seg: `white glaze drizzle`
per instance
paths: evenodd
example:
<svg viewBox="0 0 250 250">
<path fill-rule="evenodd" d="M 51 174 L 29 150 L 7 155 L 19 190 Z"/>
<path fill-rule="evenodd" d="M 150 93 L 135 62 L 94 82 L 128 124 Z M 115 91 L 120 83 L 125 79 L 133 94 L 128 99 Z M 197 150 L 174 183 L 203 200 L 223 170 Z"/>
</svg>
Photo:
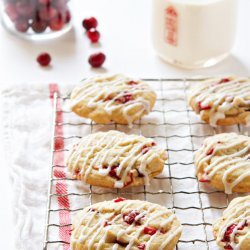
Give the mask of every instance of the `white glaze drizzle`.
<svg viewBox="0 0 250 250">
<path fill-rule="evenodd" d="M 200 173 L 203 165 L 206 164 L 208 165 L 203 169 L 203 176 L 205 180 L 211 180 L 216 173 L 221 169 L 226 168 L 223 174 L 222 178 L 222 182 L 225 188 L 225 193 L 231 194 L 234 187 L 238 185 L 241 181 L 250 175 L 250 158 L 249 160 L 250 141 L 249 137 L 232 133 L 226 134 L 221 134 L 210 137 L 205 140 L 202 148 L 197 152 L 197 156 L 195 160 L 195 163 L 197 167 L 197 173 Z M 228 176 L 236 170 L 241 168 L 245 170 L 232 182 L 230 184 L 228 181 Z M 216 153 L 216 152 L 225 150 L 228 154 L 218 156 L 213 162 L 212 159 Z M 238 151 L 234 151 L 230 152 L 229 148 L 241 147 Z M 207 154 L 213 147 L 213 153 L 208 155 Z"/>
<path fill-rule="evenodd" d="M 150 162 L 156 157 L 160 157 L 164 160 L 166 157 L 163 150 L 159 149 L 153 145 L 154 141 L 148 138 L 143 138 L 137 135 L 126 135 L 120 132 L 111 130 L 111 131 L 105 133 L 103 132 L 99 132 L 83 138 L 78 145 L 71 150 L 67 163 L 70 169 L 73 174 L 80 167 L 80 174 L 84 176 L 83 179 L 85 182 L 92 171 L 97 171 L 97 174 L 104 176 L 108 175 L 112 167 L 118 162 L 119 158 L 123 158 L 116 170 L 117 175 L 120 177 L 120 181 L 115 179 L 114 187 L 121 188 L 126 184 L 126 181 L 135 164 L 139 164 L 137 168 L 143 176 L 145 184 L 149 184 L 149 175 L 147 167 Z M 116 154 L 111 156 L 114 158 L 107 164 L 107 160 L 107 159 L 115 150 Z M 142 153 L 143 147 L 148 147 L 149 151 Z M 96 140 L 98 144 L 92 145 L 90 142 Z M 96 166 L 100 168 L 97 170 L 92 169 Z M 107 143 L 103 148 L 102 146 L 106 141 Z M 88 152 L 83 156 L 82 152 Z M 107 165 L 107 169 L 102 167 Z M 127 145 L 123 144 L 127 143 Z"/>
<path fill-rule="evenodd" d="M 176 230 L 171 232 L 170 234 L 166 239 L 161 245 L 159 249 L 160 250 L 164 250 L 168 243 L 175 237 L 180 233 L 182 232 L 182 228 L 184 227 L 181 226 L 176 229 Z"/>
<path fill-rule="evenodd" d="M 217 84 L 224 78 L 215 78 L 204 81 L 199 88 L 195 89 L 191 94 L 189 101 L 190 103 L 194 97 L 195 98 L 196 104 L 200 103 L 202 107 L 211 106 L 211 109 L 208 110 L 209 120 L 210 125 L 216 126 L 219 119 L 223 119 L 226 118 L 228 112 L 233 108 L 238 108 L 249 109 L 250 101 L 250 79 L 241 77 L 228 77 L 228 82 Z M 246 117 L 245 123 L 249 125 L 249 119 L 250 118 Z M 197 113 L 202 112 L 206 112 L 197 108 L 196 111 Z"/>
<path fill-rule="evenodd" d="M 151 111 L 150 102 L 148 99 L 142 97 L 141 94 L 153 93 L 152 91 L 146 83 L 140 80 L 128 78 L 122 75 L 117 74 L 115 75 L 106 75 L 94 77 L 88 79 L 83 82 L 83 86 L 77 88 L 72 92 L 71 105 L 72 108 L 81 102 L 85 100 L 89 99 L 87 106 L 90 108 L 96 108 L 101 107 L 109 114 L 116 110 L 121 109 L 123 115 L 130 127 L 132 126 L 132 123 L 135 117 L 139 116 L 143 113 L 147 114 Z M 125 95 L 131 95 L 136 98 L 123 103 L 119 103 L 114 99 L 121 98 Z M 131 116 L 129 112 L 137 106 L 139 107 L 139 111 Z M 133 81 L 138 84 L 132 85 L 127 84 L 129 81 Z"/>
<path fill-rule="evenodd" d="M 118 244 L 114 244 L 112 248 L 112 250 L 118 250 L 119 246 Z"/>
<path fill-rule="evenodd" d="M 246 197 L 237 198 L 232 201 L 231 202 L 228 207 L 223 213 L 223 221 L 222 223 L 220 219 L 218 222 L 220 223 L 219 228 L 219 229 L 216 241 L 217 241 L 219 245 L 224 246 L 228 243 L 222 241 L 224 237 L 226 231 L 231 225 L 236 224 L 236 227 L 235 227 L 230 235 L 230 241 L 229 243 L 231 247 L 235 250 L 240 249 L 240 246 L 243 240 L 242 238 L 238 243 L 234 240 L 237 235 L 245 234 L 245 238 L 249 237 L 250 233 L 250 196 L 246 196 Z M 243 230 L 239 230 L 242 226 L 246 224 L 247 223 L 248 224 L 244 227 L 248 229 L 246 230 L 248 231 Z"/>
<path fill-rule="evenodd" d="M 139 201 L 128 200 L 117 203 L 117 210 L 122 212 L 109 221 L 112 223 L 104 228 L 104 225 L 105 218 L 100 219 L 89 231 L 86 235 L 86 228 L 89 228 L 93 220 L 99 210 L 100 214 L 108 202 L 103 202 L 103 204 L 99 203 L 98 211 L 91 211 L 86 209 L 84 218 L 86 218 L 91 213 L 92 213 L 88 222 L 86 226 L 84 226 L 80 233 L 78 241 L 83 244 L 83 243 L 87 242 L 87 249 L 91 250 L 96 242 L 97 237 L 103 229 L 105 230 L 104 235 L 99 241 L 97 245 L 97 250 L 102 249 L 102 247 L 105 242 L 108 230 L 117 224 L 113 223 L 121 218 L 123 212 L 130 208 L 135 210 L 134 203 Z M 161 226 L 166 226 L 174 221 L 176 217 L 171 211 L 166 209 L 167 210 L 156 212 L 152 215 L 148 217 L 146 221 L 140 226 L 137 225 L 136 233 L 131 236 L 125 250 L 130 250 L 134 245 L 135 240 L 139 238 L 140 234 L 143 232 L 144 228 L 148 226 L 150 222 L 162 216 L 167 215 L 171 215 L 162 222 L 160 227 L 154 235 L 152 235 L 145 245 L 146 249 L 150 249 L 151 244 L 157 237 L 160 233 Z M 152 212 L 158 209 L 159 205 L 142 202 L 142 204 L 137 206 L 136 207 L 136 211 L 139 211 L 140 213 L 135 220 L 142 219 L 144 215 L 147 216 Z M 180 224 L 177 228 L 173 228 L 169 231 L 166 239 L 161 245 L 160 249 L 164 249 L 172 239 L 178 235 L 182 231 L 182 227 Z M 133 223 L 124 230 L 120 230 L 117 234 L 117 241 L 124 235 L 134 231 L 135 224 Z M 117 250 L 120 244 L 114 243 L 112 247 L 113 250 Z M 145 205 L 147 205 L 150 204 L 150 205 L 145 211 Z M 115 214 L 111 213 L 110 218 Z M 81 235 L 84 234 L 84 236 Z"/>
</svg>

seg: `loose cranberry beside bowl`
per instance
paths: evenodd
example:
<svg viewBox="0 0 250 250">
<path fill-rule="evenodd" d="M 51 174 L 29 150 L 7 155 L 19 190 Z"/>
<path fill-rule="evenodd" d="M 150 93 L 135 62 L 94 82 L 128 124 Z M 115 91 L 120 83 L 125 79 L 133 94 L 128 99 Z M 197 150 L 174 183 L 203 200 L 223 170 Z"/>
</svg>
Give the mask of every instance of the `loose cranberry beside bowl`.
<svg viewBox="0 0 250 250">
<path fill-rule="evenodd" d="M 71 26 L 71 13 L 68 4 L 68 0 L 3 0 L 3 9 L 2 17 L 4 26 L 9 30 L 20 36 L 34 40 L 38 40 L 58 37 L 70 30 Z"/>
</svg>

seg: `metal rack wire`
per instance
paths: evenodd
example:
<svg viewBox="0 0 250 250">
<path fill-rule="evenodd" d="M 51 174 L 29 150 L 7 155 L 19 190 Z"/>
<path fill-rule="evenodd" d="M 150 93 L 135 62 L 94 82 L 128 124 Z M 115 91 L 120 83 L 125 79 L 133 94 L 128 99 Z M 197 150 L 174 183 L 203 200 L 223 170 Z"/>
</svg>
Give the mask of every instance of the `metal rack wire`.
<svg viewBox="0 0 250 250">
<path fill-rule="evenodd" d="M 95 124 L 86 120 L 73 121 L 75 116 L 68 110 L 59 110 L 57 105 L 59 100 L 64 104 L 68 102 L 68 97 L 60 97 L 58 93 L 54 93 L 53 127 L 51 145 L 51 167 L 48 196 L 48 201 L 46 221 L 44 243 L 43 249 L 69 249 L 69 243 L 62 240 L 58 232 L 59 228 L 71 226 L 67 224 L 58 223 L 58 213 L 64 210 L 68 211 L 71 217 L 85 206 L 94 203 L 94 200 L 106 200 L 108 195 L 110 199 L 120 196 L 142 199 L 162 203 L 173 210 L 180 219 L 184 227 L 184 231 L 176 249 L 216 249 L 216 245 L 211 232 L 212 223 L 227 206 L 233 196 L 226 195 L 222 192 L 210 189 L 203 184 L 197 182 L 194 172 L 193 160 L 186 160 L 188 158 L 192 159 L 193 155 L 199 144 L 208 136 L 224 131 L 224 128 L 212 128 L 208 125 L 202 122 L 187 105 L 187 94 L 189 86 L 201 79 L 144 79 L 157 91 L 158 95 L 157 104 L 151 113 L 152 119 L 144 118 L 135 124 L 135 129 L 131 132 L 126 126 L 117 124 L 107 125 Z M 55 150 L 55 144 L 58 137 L 55 133 L 56 127 L 71 128 L 70 134 L 59 138 L 65 141 L 73 141 L 78 140 L 84 135 L 78 132 L 74 135 L 74 129 L 84 126 L 86 134 L 99 130 L 113 129 L 141 134 L 154 139 L 162 144 L 164 144 L 168 153 L 168 160 L 165 165 L 165 174 L 156 177 L 150 187 L 132 188 L 123 190 L 98 188 L 82 184 L 68 176 L 61 178 L 56 178 L 54 174 L 54 169 L 59 168 L 66 171 L 65 165 L 54 165 L 54 158 L 57 151 L 66 152 L 70 149 L 67 147 Z M 63 181 L 79 187 L 78 189 L 58 194 L 54 188 L 55 182 Z M 69 197 L 73 206 L 68 209 L 53 207 L 53 200 L 59 197 Z M 249 132 L 240 126 L 234 126 L 226 128 L 226 131 Z M 68 117 L 65 121 L 59 123 L 57 118 L 59 112 Z M 178 145 L 184 140 L 183 145 L 191 145 L 188 147 L 179 148 L 173 147 L 175 140 Z M 197 198 L 197 204 L 189 204 L 189 200 L 193 201 Z M 177 107 L 172 107 L 174 102 L 178 103 Z M 217 197 L 214 204 L 213 194 Z M 174 122 L 170 119 L 167 117 L 173 117 Z M 185 155 L 185 160 L 180 159 Z M 175 170 L 181 167 L 181 171 Z M 180 194 L 183 198 L 177 198 Z M 190 183 L 187 188 L 186 183 Z M 192 221 L 187 220 L 192 217 Z M 179 160 L 175 160 L 176 156 Z"/>
</svg>

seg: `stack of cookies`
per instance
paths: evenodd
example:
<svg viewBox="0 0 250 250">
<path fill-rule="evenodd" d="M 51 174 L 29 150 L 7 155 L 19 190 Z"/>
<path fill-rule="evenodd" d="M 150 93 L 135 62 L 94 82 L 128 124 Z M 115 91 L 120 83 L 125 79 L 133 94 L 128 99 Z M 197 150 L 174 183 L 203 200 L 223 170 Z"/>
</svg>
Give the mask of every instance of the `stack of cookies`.
<svg viewBox="0 0 250 250">
<path fill-rule="evenodd" d="M 182 231 L 182 226 L 172 211 L 159 205 L 137 200 L 127 200 L 121 197 L 114 200 L 97 203 L 83 209 L 74 219 L 71 246 L 71 250 L 98 249 L 152 249 L 171 250 L 175 248 Z M 107 132 L 97 132 L 84 137 L 71 149 L 67 161 L 68 168 L 74 178 L 92 185 L 110 188 L 123 188 L 141 185 L 148 185 L 151 179 L 163 172 L 164 163 L 167 159 L 167 152 L 157 146 L 154 140 L 137 135 L 130 135 L 112 130 Z M 86 79 L 81 86 L 74 89 L 71 95 L 71 107 L 73 112 L 82 117 L 89 118 L 97 123 L 106 124 L 112 122 L 132 126 L 133 122 L 139 119 L 151 111 L 156 100 L 156 94 L 146 82 L 121 75 L 103 75 Z M 195 153 L 195 164 L 199 181 L 206 182 L 218 189 L 227 192 L 250 192 L 250 140 L 248 136 L 238 135 L 234 133 L 216 135 L 205 140 L 203 146 Z M 250 124 L 250 81 L 246 78 L 229 77 L 210 79 L 191 90 L 189 103 L 196 113 L 201 114 L 201 119 L 213 126 L 217 125 Z M 214 223 L 214 235 L 219 246 L 223 249 L 236 249 L 245 250 L 250 249 L 250 196 L 235 199 L 224 212 L 223 217 Z"/>
</svg>

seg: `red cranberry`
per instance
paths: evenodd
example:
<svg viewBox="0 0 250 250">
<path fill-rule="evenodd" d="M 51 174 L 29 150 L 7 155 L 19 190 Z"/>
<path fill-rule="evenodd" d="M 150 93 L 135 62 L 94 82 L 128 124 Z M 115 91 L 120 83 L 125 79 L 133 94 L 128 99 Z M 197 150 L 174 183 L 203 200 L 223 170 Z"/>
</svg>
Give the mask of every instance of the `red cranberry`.
<svg viewBox="0 0 250 250">
<path fill-rule="evenodd" d="M 11 3 L 7 3 L 9 4 L 6 4 L 5 9 L 5 11 L 11 20 L 12 21 L 14 22 L 16 19 L 17 21 L 18 15 L 15 5 Z"/>
<path fill-rule="evenodd" d="M 207 105 L 206 106 L 202 106 L 202 103 L 200 102 L 198 102 L 198 106 L 200 111 L 205 110 L 210 110 L 211 108 L 211 106 Z"/>
<path fill-rule="evenodd" d="M 27 31 L 29 27 L 29 25 L 28 20 L 23 18 L 20 18 L 16 20 L 15 25 L 16 30 L 20 31 L 18 32 L 23 32 L 23 33 Z"/>
<path fill-rule="evenodd" d="M 121 202 L 126 200 L 126 199 L 122 197 L 119 197 L 115 199 L 114 202 L 116 203 Z"/>
<path fill-rule="evenodd" d="M 96 18 L 95 17 L 92 17 L 85 19 L 82 21 L 82 25 L 86 30 L 90 30 L 92 28 L 96 28 L 98 24 L 98 22 Z"/>
<path fill-rule="evenodd" d="M 233 250 L 232 246 L 228 245 L 227 245 L 223 247 L 225 248 L 223 249 L 229 250 Z"/>
<path fill-rule="evenodd" d="M 231 225 L 227 228 L 225 234 L 224 232 L 224 236 L 222 240 L 224 242 L 230 242 L 230 236 L 232 233 L 234 229 L 237 225 L 238 224 L 233 224 Z"/>
<path fill-rule="evenodd" d="M 137 85 L 139 83 L 137 82 L 132 80 L 127 83 L 129 85 Z"/>
<path fill-rule="evenodd" d="M 236 227 L 237 227 L 237 224 L 233 224 L 228 227 L 227 228 L 225 233 L 224 234 L 224 238 L 223 236 L 222 242 L 230 242 L 230 236 L 235 228 Z M 239 230 L 243 230 L 245 226 L 249 225 L 247 223 L 246 221 L 241 227 L 237 228 L 238 231 Z M 224 248 L 226 247 L 230 247 L 232 246 L 228 245 L 223 248 L 228 249 L 232 249 L 230 248 Z"/>
<path fill-rule="evenodd" d="M 209 183 L 210 181 L 211 180 L 203 179 L 199 179 L 199 182 L 205 183 Z"/>
<path fill-rule="evenodd" d="M 133 173 L 129 173 L 129 175 L 128 175 L 130 178 L 130 180 L 124 184 L 124 187 L 126 187 L 130 185 L 132 182 L 133 184 Z"/>
<path fill-rule="evenodd" d="M 206 155 L 212 155 L 214 151 L 214 148 L 213 147 L 211 148 L 207 151 Z"/>
<path fill-rule="evenodd" d="M 134 211 L 130 211 L 130 212 L 123 215 L 123 221 L 130 225 L 134 223 L 134 222 L 138 225 L 140 225 L 140 221 L 138 220 L 134 220 L 136 219 L 136 215 L 137 217 L 140 213 L 138 211 L 132 210 Z"/>
<path fill-rule="evenodd" d="M 112 166 L 110 171 L 109 174 L 110 176 L 119 180 L 121 178 L 117 175 L 116 168 L 117 170 L 118 166 Z"/>
<path fill-rule="evenodd" d="M 52 0 L 38 0 L 38 3 L 45 5 L 49 5 L 51 1 Z"/>
<path fill-rule="evenodd" d="M 41 53 L 37 58 L 37 62 L 42 66 L 48 66 L 50 64 L 51 60 L 51 56 L 47 53 Z"/>
<path fill-rule="evenodd" d="M 145 154 L 151 149 L 146 145 L 145 144 L 142 148 L 142 153 Z"/>
<path fill-rule="evenodd" d="M 112 224 L 111 222 L 107 221 L 104 222 L 104 227 L 105 227 Z"/>
<path fill-rule="evenodd" d="M 141 244 L 137 245 L 137 248 L 141 250 L 144 250 L 145 248 L 145 244 L 143 243 L 139 243 Z"/>
<path fill-rule="evenodd" d="M 80 169 L 75 169 L 74 172 L 75 175 L 79 175 L 80 173 Z"/>
<path fill-rule="evenodd" d="M 47 6 L 45 7 L 40 8 L 39 12 L 38 14 L 40 19 L 45 21 L 49 21 L 54 18 L 58 15 L 58 11 L 55 8 Z"/>
<path fill-rule="evenodd" d="M 87 35 L 91 42 L 94 43 L 98 42 L 100 38 L 100 34 L 99 31 L 98 31 L 94 29 L 91 29 L 87 31 Z"/>
<path fill-rule="evenodd" d="M 47 27 L 47 23 L 46 21 L 38 20 L 34 20 L 31 25 L 31 29 L 32 28 L 34 32 L 39 33 L 41 33 L 45 31 Z"/>
<path fill-rule="evenodd" d="M 52 19 L 51 20 L 49 23 L 49 25 L 50 29 L 54 31 L 58 31 L 62 29 L 64 25 L 64 21 L 62 17 L 61 16 L 57 16 L 59 17 L 56 17 Z"/>
<path fill-rule="evenodd" d="M 133 100 L 133 96 L 130 94 L 126 94 L 123 96 L 115 99 L 116 102 L 122 103 L 126 103 L 132 100 Z"/>
<path fill-rule="evenodd" d="M 219 84 L 222 83 L 230 82 L 230 79 L 228 78 L 224 78 L 220 80 Z"/>
<path fill-rule="evenodd" d="M 157 229 L 152 227 L 145 227 L 144 230 L 145 235 L 146 234 L 153 235 L 157 232 Z"/>
<path fill-rule="evenodd" d="M 65 12 L 65 23 L 69 23 L 71 19 L 71 14 L 69 10 L 67 9 Z"/>
<path fill-rule="evenodd" d="M 104 62 L 106 58 L 106 57 L 103 53 L 99 52 L 99 53 L 92 54 L 89 58 L 89 60 L 88 61 L 91 66 L 95 68 L 101 67 Z"/>
<path fill-rule="evenodd" d="M 16 10 L 19 15 L 26 18 L 31 18 L 33 16 L 35 9 L 35 5 L 31 3 L 24 1 L 20 1 L 16 3 Z"/>
</svg>

